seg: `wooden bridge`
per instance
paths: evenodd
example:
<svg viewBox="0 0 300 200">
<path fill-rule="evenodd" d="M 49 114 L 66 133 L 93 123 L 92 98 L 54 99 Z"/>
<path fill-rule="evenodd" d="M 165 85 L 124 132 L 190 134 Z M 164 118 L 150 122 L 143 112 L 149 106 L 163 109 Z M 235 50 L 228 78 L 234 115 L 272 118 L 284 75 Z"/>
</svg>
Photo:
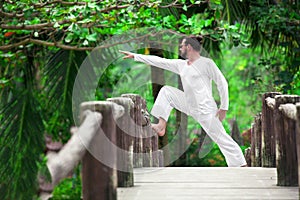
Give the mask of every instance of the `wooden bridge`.
<svg viewBox="0 0 300 200">
<path fill-rule="evenodd" d="M 299 199 L 298 191 L 298 187 L 283 187 L 277 186 L 277 174 L 275 168 L 263 168 L 259 167 L 237 168 L 211 167 L 169 167 L 165 168 L 138 168 L 134 170 L 134 174 L 135 180 L 134 187 L 124 188 L 117 188 L 118 200 L 202 200 L 210 200 L 214 199 L 219 200 L 225 199 L 228 200 L 232 200 L 253 199 L 251 200 L 274 199 L 282 200 L 289 199 Z"/>
<path fill-rule="evenodd" d="M 45 187 L 45 183 L 41 182 L 40 193 L 41 199 L 49 199 L 52 189 L 62 178 L 66 177 L 80 161 L 82 165 L 82 199 L 89 200 L 163 200 L 234 199 L 299 199 L 298 172 L 300 158 L 300 126 L 300 97 L 295 95 L 282 95 L 278 93 L 268 93 L 263 95 L 262 104 L 262 112 L 256 116 L 251 129 L 251 147 L 246 152 L 247 163 L 252 167 L 229 168 L 219 167 L 164 167 L 163 152 L 158 149 L 158 136 L 152 132 L 146 110 L 146 101 L 139 96 L 134 94 L 121 95 L 122 97 L 110 99 L 106 101 L 86 102 L 81 104 L 81 125 L 77 129 L 68 143 L 56 154 L 48 157 L 47 163 L 52 179 L 49 187 Z"/>
</svg>

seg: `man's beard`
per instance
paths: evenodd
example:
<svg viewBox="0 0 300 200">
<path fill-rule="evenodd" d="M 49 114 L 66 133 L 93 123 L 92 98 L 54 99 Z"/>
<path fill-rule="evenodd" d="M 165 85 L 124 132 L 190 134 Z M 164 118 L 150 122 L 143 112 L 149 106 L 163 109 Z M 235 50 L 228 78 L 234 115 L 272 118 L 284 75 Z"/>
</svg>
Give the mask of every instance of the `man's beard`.
<svg viewBox="0 0 300 200">
<path fill-rule="evenodd" d="M 180 56 L 185 59 L 187 58 L 187 53 L 188 52 L 184 51 L 180 53 Z"/>
</svg>

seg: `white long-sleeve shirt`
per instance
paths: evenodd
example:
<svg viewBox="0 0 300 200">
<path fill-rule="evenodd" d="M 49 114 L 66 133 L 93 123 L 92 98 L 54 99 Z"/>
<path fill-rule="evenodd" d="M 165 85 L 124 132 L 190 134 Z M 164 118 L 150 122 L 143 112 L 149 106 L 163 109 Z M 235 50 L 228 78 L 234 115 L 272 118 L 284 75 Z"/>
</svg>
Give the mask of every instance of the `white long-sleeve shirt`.
<svg viewBox="0 0 300 200">
<path fill-rule="evenodd" d="M 213 60 L 205 57 L 201 57 L 195 61 L 190 65 L 188 65 L 187 60 L 175 59 L 167 59 L 156 56 L 148 55 L 134 54 L 134 60 L 141 62 L 167 70 L 168 70 L 180 75 L 183 87 L 184 92 L 191 114 L 208 114 L 212 112 L 217 110 L 217 106 L 212 94 L 212 80 L 216 83 L 221 101 L 220 109 L 228 110 L 229 101 L 228 94 L 228 86 L 227 82 L 225 78 L 219 69 L 216 65 Z"/>
</svg>

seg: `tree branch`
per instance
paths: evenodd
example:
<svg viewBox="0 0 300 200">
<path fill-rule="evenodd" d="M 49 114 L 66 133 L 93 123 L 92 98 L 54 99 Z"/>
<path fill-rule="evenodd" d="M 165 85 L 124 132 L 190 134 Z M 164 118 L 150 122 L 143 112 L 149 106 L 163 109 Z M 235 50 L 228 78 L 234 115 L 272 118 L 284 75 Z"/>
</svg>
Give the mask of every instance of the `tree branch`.
<svg viewBox="0 0 300 200">
<path fill-rule="evenodd" d="M 2 51 L 6 51 L 11 49 L 16 48 L 22 45 L 25 45 L 31 43 L 44 46 L 51 47 L 55 47 L 60 48 L 66 50 L 85 51 L 91 51 L 95 49 L 99 49 L 108 48 L 121 44 L 124 44 L 132 42 L 132 41 L 141 40 L 150 36 L 155 36 L 158 34 L 156 33 L 150 33 L 152 32 L 148 33 L 148 34 L 137 37 L 132 38 L 127 40 L 123 40 L 119 42 L 111 44 L 104 44 L 100 46 L 92 47 L 82 47 L 67 45 L 63 44 L 59 42 L 49 42 L 41 40 L 36 39 L 28 38 L 20 42 L 8 45 L 6 45 L 0 46 L 0 50 Z M 169 30 L 167 31 L 170 33 L 172 33 L 181 36 L 183 36 L 183 34 L 177 33 L 173 31 Z M 161 34 L 163 33 L 158 33 Z"/>
<path fill-rule="evenodd" d="M 12 18 L 16 18 L 14 17 L 20 18 L 24 17 L 24 13 L 19 14 L 17 13 L 8 13 L 1 10 L 0 11 L 0 16 Z"/>
<path fill-rule="evenodd" d="M 26 25 L 13 25 L 1 24 L 0 26 L 2 29 L 17 30 L 38 30 L 50 27 L 53 27 L 54 25 L 54 23 L 42 23 L 42 24 Z M 58 22 L 59 24 L 63 24 L 62 22 Z M 66 20 L 69 21 L 71 20 Z M 64 22 L 67 23 L 69 22 Z"/>
<path fill-rule="evenodd" d="M 60 43 L 48 42 L 40 40 L 34 39 L 29 39 L 29 42 L 40 45 L 51 47 L 56 47 L 67 50 L 85 51 L 90 51 L 94 49 L 96 47 L 82 47 L 66 45 Z"/>
<path fill-rule="evenodd" d="M 17 43 L 6 45 L 0 46 L 0 50 L 9 50 L 19 46 L 24 45 L 28 43 L 30 39 L 26 39 L 22 41 Z"/>
<path fill-rule="evenodd" d="M 51 22 L 47 22 L 49 23 L 45 23 L 30 25 L 13 25 L 1 24 L 0 26 L 2 29 L 17 30 L 38 30 L 46 28 L 53 27 L 55 23 Z M 119 5 L 115 6 L 109 7 L 101 10 L 102 13 L 112 11 L 110 10 L 122 9 L 126 8 L 130 6 L 130 4 L 126 4 L 128 5 L 117 6 Z M 59 21 L 57 23 L 60 25 L 70 23 L 75 19 L 69 20 L 71 19 L 69 19 L 65 20 Z M 84 16 L 80 16 L 74 20 L 78 21 L 83 20 L 84 18 Z M 97 12 L 92 12 L 91 14 L 92 16 L 97 14 Z M 139 5 L 141 6 L 145 5 L 143 4 Z M 15 14 L 11 14 L 12 16 Z M 1 11 L 0 13 L 1 15 Z M 9 14 L 8 12 L 7 14 Z"/>
<path fill-rule="evenodd" d="M 158 7 L 160 8 L 167 8 L 176 6 L 176 5 L 178 1 L 179 0 L 175 0 L 174 2 L 167 5 L 161 6 Z"/>
<path fill-rule="evenodd" d="M 49 42 L 41 40 L 33 39 L 29 38 L 20 42 L 8 45 L 6 45 L 0 46 L 0 50 L 3 51 L 9 50 L 17 47 L 31 43 L 44 46 L 52 47 L 56 47 L 67 50 L 85 51 L 90 51 L 94 49 L 94 47 L 81 47 L 66 45 L 59 43 Z"/>
<path fill-rule="evenodd" d="M 36 8 L 40 8 L 44 7 L 48 5 L 55 4 L 59 4 L 71 6 L 76 5 L 85 5 L 88 3 L 86 2 L 68 2 L 60 0 L 56 0 L 52 1 L 44 3 L 37 3 L 32 5 Z"/>
</svg>

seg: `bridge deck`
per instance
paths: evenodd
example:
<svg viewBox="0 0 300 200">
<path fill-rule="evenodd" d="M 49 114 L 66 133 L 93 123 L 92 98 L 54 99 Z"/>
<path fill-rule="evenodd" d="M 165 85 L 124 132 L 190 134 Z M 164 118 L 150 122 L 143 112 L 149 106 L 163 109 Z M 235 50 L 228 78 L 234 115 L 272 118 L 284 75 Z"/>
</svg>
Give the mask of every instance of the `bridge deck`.
<svg viewBox="0 0 300 200">
<path fill-rule="evenodd" d="M 282 187 L 276 186 L 277 179 L 276 170 L 275 168 L 254 168 L 250 167 L 246 168 L 201 167 L 200 167 L 170 167 L 166 168 L 138 168 L 134 170 L 135 186 L 130 188 L 118 188 L 118 200 L 203 200 L 209 200 L 214 199 L 218 200 L 225 199 L 231 200 L 252 199 L 278 199 L 282 200 L 287 199 L 299 199 L 298 187 Z"/>
</svg>

